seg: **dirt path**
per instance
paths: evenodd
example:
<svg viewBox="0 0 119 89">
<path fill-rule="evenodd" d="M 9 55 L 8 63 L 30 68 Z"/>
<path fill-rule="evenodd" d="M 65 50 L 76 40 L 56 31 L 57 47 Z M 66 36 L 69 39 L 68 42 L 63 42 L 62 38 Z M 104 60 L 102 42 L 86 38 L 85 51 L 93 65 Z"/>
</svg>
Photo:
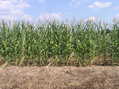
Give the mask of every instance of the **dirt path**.
<svg viewBox="0 0 119 89">
<path fill-rule="evenodd" d="M 9 67 L 2 69 L 1 67 L 0 72 L 0 89 L 119 89 L 119 67 L 95 67 L 97 66 L 91 67 L 17 67 L 11 66 L 13 67 Z"/>
</svg>

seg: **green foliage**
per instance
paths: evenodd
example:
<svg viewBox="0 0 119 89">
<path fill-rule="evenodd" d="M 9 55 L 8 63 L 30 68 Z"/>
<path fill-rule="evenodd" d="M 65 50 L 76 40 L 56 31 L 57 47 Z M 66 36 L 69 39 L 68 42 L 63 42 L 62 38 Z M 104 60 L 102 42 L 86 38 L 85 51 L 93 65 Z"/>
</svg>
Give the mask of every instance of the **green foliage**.
<svg viewBox="0 0 119 89">
<path fill-rule="evenodd" d="M 104 24 L 99 24 L 89 22 L 85 23 L 75 24 L 77 25 L 65 24 L 59 24 L 56 22 L 45 24 L 40 25 L 35 25 L 22 22 L 18 22 L 11 25 L 4 22 L 0 23 L 0 56 L 4 58 L 4 61 L 14 65 L 37 65 L 42 66 L 50 64 L 53 65 L 77 65 L 75 66 L 89 65 L 94 58 L 98 56 L 103 56 L 106 60 L 109 56 L 112 60 L 114 64 L 114 62 L 119 62 L 119 29 L 118 24 L 114 24 L 113 26 L 109 28 L 108 25 Z"/>
</svg>

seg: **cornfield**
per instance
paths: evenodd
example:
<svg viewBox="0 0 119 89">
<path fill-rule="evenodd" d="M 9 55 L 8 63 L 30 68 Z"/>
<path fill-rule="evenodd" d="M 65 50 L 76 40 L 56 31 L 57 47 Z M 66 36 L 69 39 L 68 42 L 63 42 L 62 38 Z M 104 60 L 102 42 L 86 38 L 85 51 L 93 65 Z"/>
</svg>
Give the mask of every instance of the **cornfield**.
<svg viewBox="0 0 119 89">
<path fill-rule="evenodd" d="M 40 66 L 51 65 L 59 66 L 62 65 L 67 66 L 71 65 L 78 66 L 83 66 L 95 64 L 105 64 L 103 65 L 110 64 L 118 64 L 119 62 L 119 25 L 117 24 L 113 24 L 109 25 L 105 24 L 89 22 L 76 24 L 74 25 L 70 24 L 60 23 L 54 21 L 54 22 L 46 24 L 38 24 L 34 25 L 29 23 L 19 22 L 14 23 L 11 25 L 7 23 L 3 22 L 0 23 L 0 62 L 3 63 L 7 63 L 11 65 L 36 65 Z"/>
</svg>

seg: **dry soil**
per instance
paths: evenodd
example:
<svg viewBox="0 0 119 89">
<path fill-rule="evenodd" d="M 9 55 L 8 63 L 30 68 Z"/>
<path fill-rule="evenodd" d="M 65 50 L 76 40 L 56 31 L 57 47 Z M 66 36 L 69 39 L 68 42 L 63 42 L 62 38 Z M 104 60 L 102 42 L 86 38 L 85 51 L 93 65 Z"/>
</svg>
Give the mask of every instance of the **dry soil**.
<svg viewBox="0 0 119 89">
<path fill-rule="evenodd" d="M 119 68 L 118 66 L 112 67 L 106 66 L 108 67 L 101 66 L 83 67 L 48 67 L 50 66 L 42 67 L 22 67 L 10 66 L 12 67 L 0 68 L 0 89 L 119 89 Z"/>
</svg>

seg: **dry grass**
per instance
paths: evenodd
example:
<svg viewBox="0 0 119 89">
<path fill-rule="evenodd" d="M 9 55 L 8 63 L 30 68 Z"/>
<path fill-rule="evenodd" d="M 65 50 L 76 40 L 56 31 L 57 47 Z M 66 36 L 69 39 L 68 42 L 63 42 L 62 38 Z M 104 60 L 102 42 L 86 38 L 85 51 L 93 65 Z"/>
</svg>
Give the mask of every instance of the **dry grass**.
<svg viewBox="0 0 119 89">
<path fill-rule="evenodd" d="M 106 57 L 104 56 L 97 56 L 93 58 L 93 61 L 92 59 L 90 64 L 97 65 L 112 65 L 113 63 L 113 59 L 111 57 L 107 56 Z"/>
<path fill-rule="evenodd" d="M 11 67 L 7 67 L 3 69 L 2 67 L 0 70 L 0 89 L 119 89 L 119 67 L 99 67 L 95 66 L 89 67 L 47 67 L 17 67 L 13 66 Z"/>
</svg>

